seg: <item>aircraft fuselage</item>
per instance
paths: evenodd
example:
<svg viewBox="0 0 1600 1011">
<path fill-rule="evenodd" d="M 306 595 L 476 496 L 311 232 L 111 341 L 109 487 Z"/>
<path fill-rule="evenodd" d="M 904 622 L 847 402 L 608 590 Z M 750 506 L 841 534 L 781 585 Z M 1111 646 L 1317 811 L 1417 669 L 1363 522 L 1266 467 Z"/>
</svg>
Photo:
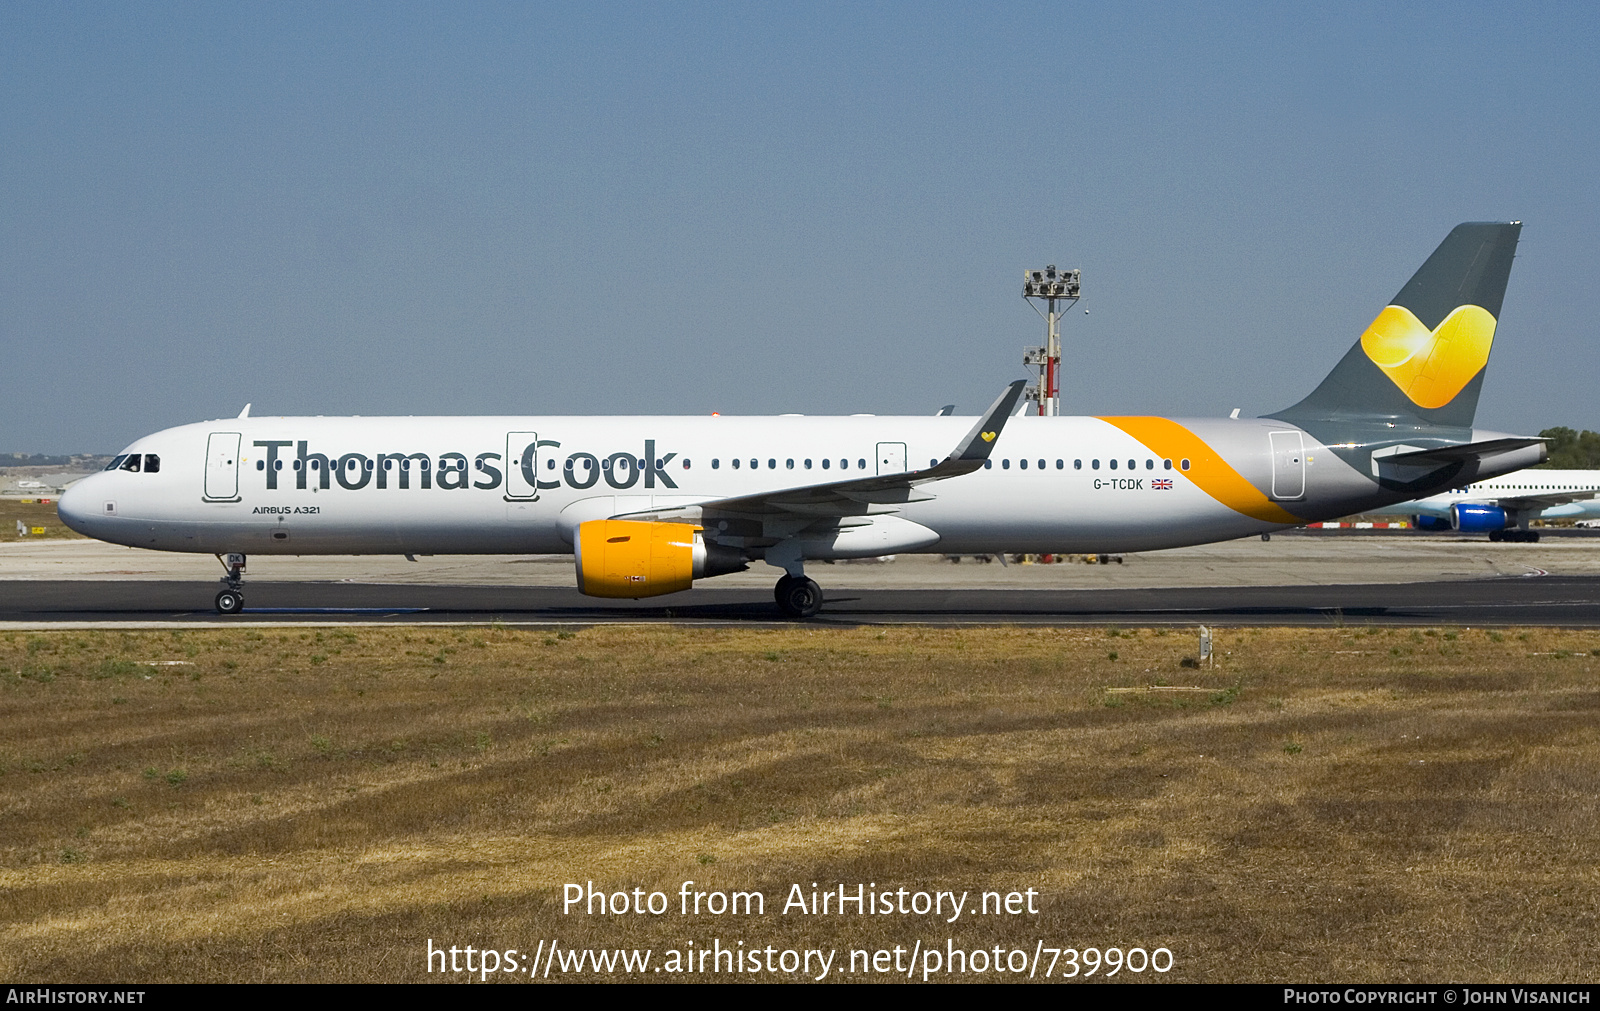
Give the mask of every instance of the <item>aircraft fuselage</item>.
<svg viewBox="0 0 1600 1011">
<path fill-rule="evenodd" d="M 932 467 L 972 425 L 971 417 L 514 417 L 242 418 L 187 425 L 140 438 L 119 457 L 140 456 L 141 470 L 110 469 L 75 484 L 61 500 L 61 515 L 72 528 L 105 541 L 159 550 L 266 554 L 377 553 L 556 553 L 572 551 L 574 528 L 585 521 Z M 1158 430 L 1139 424 L 1161 419 L 1023 416 L 1010 419 L 983 470 L 921 486 L 911 502 L 862 505 L 861 523 L 892 516 L 933 532 L 884 542 L 888 550 L 953 553 L 1142 551 L 1224 540 L 1371 509 L 1410 497 L 1386 488 L 1295 426 L 1268 419 L 1181 419 Z M 1478 479 L 1525 466 L 1530 460 L 1509 460 Z M 160 461 L 154 474 L 141 465 L 151 455 Z"/>
</svg>

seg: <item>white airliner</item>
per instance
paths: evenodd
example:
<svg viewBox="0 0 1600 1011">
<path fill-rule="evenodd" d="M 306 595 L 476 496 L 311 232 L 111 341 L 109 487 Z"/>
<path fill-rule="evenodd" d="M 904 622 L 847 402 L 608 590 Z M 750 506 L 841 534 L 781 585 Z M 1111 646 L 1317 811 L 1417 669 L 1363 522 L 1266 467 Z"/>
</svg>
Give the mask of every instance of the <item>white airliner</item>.
<svg viewBox="0 0 1600 1011">
<path fill-rule="evenodd" d="M 1542 440 L 1474 430 L 1472 423 L 1521 223 L 1463 223 L 1451 233 L 1314 392 L 1291 408 L 1262 418 L 1012 417 L 1024 384 L 1013 382 L 981 417 L 246 417 L 185 425 L 141 438 L 59 500 L 60 515 L 72 529 L 116 544 L 227 556 L 218 610 L 239 612 L 245 554 L 573 553 L 579 591 L 599 597 L 638 598 L 684 590 L 695 580 L 743 569 L 758 559 L 784 571 L 774 590 L 779 609 L 791 617 L 811 617 L 824 601 L 804 562 L 906 553 L 1087 552 L 1139 551 L 1226 540 L 1365 511 L 1530 467 L 1546 457 Z"/>
<path fill-rule="evenodd" d="M 1600 471 L 1529 469 L 1481 481 L 1414 501 L 1367 511 L 1375 515 L 1403 515 L 1412 517 L 1418 530 L 1452 530 L 1468 533 L 1487 533 L 1491 541 L 1538 542 L 1539 533 L 1528 528 L 1533 519 L 1600 519 Z"/>
</svg>

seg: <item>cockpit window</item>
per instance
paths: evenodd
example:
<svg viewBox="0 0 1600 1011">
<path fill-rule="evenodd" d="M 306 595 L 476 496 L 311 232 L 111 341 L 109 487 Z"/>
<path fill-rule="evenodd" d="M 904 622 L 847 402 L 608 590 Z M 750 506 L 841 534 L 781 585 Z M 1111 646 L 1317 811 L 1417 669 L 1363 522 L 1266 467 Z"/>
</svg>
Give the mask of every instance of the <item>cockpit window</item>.
<svg viewBox="0 0 1600 1011">
<path fill-rule="evenodd" d="M 121 467 L 127 457 L 125 454 L 115 456 L 105 467 L 106 471 L 116 470 Z"/>
<path fill-rule="evenodd" d="M 160 469 L 160 457 L 156 454 L 144 454 L 144 473 L 157 473 Z"/>
<path fill-rule="evenodd" d="M 141 469 L 141 454 L 129 454 L 121 467 L 122 470 L 133 472 L 139 472 Z"/>
</svg>

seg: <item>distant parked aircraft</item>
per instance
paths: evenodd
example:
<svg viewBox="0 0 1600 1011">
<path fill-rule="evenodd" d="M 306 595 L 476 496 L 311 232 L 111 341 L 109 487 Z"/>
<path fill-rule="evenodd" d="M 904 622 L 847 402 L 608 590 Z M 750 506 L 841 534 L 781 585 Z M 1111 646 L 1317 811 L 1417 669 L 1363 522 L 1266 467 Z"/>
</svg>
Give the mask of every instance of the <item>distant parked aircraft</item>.
<svg viewBox="0 0 1600 1011">
<path fill-rule="evenodd" d="M 1410 516 L 1419 530 L 1453 530 L 1470 533 L 1487 533 L 1491 541 L 1538 542 L 1539 534 L 1528 526 L 1533 519 L 1600 520 L 1600 470 L 1554 470 L 1528 469 L 1484 480 L 1418 500 L 1365 511 L 1369 514 Z"/>
</svg>

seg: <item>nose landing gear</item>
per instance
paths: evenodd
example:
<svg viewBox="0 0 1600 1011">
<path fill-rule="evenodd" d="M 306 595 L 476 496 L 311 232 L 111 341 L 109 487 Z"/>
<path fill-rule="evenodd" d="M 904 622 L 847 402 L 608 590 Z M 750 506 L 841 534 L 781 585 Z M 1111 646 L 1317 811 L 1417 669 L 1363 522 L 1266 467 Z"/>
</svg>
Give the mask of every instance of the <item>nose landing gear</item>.
<svg viewBox="0 0 1600 1011">
<path fill-rule="evenodd" d="M 215 596 L 215 607 L 220 614 L 227 615 L 237 614 L 242 611 L 244 602 L 242 594 L 243 574 L 246 564 L 246 556 L 241 553 L 229 553 L 225 559 L 220 555 L 216 556 L 227 574 L 221 579 L 227 586 Z"/>
</svg>

